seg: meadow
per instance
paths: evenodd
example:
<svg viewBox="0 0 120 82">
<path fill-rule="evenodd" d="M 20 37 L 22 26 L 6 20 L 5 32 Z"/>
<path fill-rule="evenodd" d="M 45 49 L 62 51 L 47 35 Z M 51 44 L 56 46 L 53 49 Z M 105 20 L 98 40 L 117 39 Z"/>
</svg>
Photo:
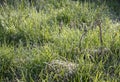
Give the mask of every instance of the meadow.
<svg viewBox="0 0 120 82">
<path fill-rule="evenodd" d="M 7 2 L 2 3 L 0 6 L 0 82 L 120 82 L 120 7 L 120 3 L 115 0 L 111 0 L 107 1 L 107 0 L 102 1 L 98 0 L 36 0 L 36 2 L 29 3 L 29 0 L 6 0 Z M 66 77 L 64 77 L 65 71 L 58 72 L 50 70 L 47 66 L 53 60 L 65 61 L 63 63 L 67 62 L 71 62 L 77 65 L 77 66 L 73 71 L 75 70 L 74 74 Z M 59 65 L 56 70 L 60 68 Z"/>
</svg>

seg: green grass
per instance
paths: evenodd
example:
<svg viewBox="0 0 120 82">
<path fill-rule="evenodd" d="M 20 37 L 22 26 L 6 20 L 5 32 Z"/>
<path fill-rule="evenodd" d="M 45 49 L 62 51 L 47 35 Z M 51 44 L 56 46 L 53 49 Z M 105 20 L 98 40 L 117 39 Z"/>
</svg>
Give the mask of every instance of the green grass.
<svg viewBox="0 0 120 82">
<path fill-rule="evenodd" d="M 11 2 L 8 0 L 7 4 L 0 6 L 0 82 L 52 82 L 56 81 L 61 82 L 66 82 L 62 79 L 58 79 L 60 74 L 54 74 L 47 72 L 46 67 L 46 62 L 49 62 L 55 59 L 59 59 L 66 60 L 79 64 L 77 71 L 72 79 L 68 78 L 70 82 L 120 82 L 120 21 L 118 21 L 120 14 L 119 4 L 115 1 L 107 1 L 103 3 L 98 1 L 94 2 L 77 0 L 79 1 L 71 0 L 37 0 L 37 2 L 30 6 L 28 1 L 21 0 L 21 2 L 15 0 L 11 0 Z M 103 44 L 102 46 L 109 49 L 109 52 L 99 56 L 98 54 L 91 54 L 87 51 L 97 49 L 101 47 L 100 40 L 99 31 L 99 27 L 97 24 L 98 19 L 101 21 L 102 31 Z M 60 27 L 60 22 L 62 24 Z"/>
</svg>

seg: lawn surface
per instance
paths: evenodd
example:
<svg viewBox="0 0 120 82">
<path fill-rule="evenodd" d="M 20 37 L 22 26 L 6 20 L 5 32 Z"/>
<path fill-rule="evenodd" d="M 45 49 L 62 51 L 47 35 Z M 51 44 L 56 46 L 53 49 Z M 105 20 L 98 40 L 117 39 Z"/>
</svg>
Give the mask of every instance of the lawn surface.
<svg viewBox="0 0 120 82">
<path fill-rule="evenodd" d="M 30 3 L 26 0 L 6 0 L 8 3 L 1 3 L 0 8 L 0 82 L 120 82 L 120 7 L 120 3 L 115 0 L 101 2 L 100 0 L 93 0 L 95 1 L 86 0 L 37 0 Z M 63 68 L 70 65 L 69 64 L 76 65 L 76 68 L 71 71 L 75 71 L 74 74 L 66 76 L 64 75 L 67 71 Z M 56 67 L 54 71 L 49 68 L 50 62 L 53 61 L 57 64 L 56 60 L 62 62 L 62 67 Z M 55 71 L 59 69 L 63 69 L 65 71 Z M 66 65 L 68 61 L 68 65 Z M 52 62 L 53 68 L 54 66 Z"/>
</svg>

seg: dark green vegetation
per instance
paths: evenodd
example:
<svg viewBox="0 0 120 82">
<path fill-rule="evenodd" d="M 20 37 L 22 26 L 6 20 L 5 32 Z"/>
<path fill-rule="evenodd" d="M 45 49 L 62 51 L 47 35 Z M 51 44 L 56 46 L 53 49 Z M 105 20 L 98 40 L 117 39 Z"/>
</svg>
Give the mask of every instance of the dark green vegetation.
<svg viewBox="0 0 120 82">
<path fill-rule="evenodd" d="M 53 82 L 56 80 L 59 82 L 64 82 L 64 78 L 63 80 L 58 78 L 59 72 L 53 75 L 52 72 L 47 72 L 46 68 L 46 62 L 49 62 L 55 59 L 61 59 L 77 63 L 79 65 L 77 71 L 72 79 L 67 78 L 72 82 L 120 82 L 120 7 L 118 2 L 114 0 L 108 1 L 100 2 L 100 0 L 96 1 L 66 0 L 35 0 L 38 2 L 31 2 L 23 0 L 5 0 L 8 2 L 1 2 L 0 11 L 0 82 Z M 107 53 L 101 52 L 104 48 L 108 49 Z M 94 53 L 96 49 L 100 49 L 100 53 Z M 100 36 L 100 26 L 102 30 L 102 36 Z M 89 52 L 92 51 L 92 53 Z M 48 78 L 51 77 L 53 78 Z"/>
</svg>

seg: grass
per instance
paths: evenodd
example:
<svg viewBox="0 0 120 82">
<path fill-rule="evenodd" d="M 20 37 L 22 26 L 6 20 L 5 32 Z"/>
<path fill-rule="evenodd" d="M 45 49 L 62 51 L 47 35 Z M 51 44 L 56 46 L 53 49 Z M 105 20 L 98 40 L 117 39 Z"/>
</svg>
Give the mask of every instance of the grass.
<svg viewBox="0 0 120 82">
<path fill-rule="evenodd" d="M 87 1 L 77 0 L 79 1 L 71 0 L 62 0 L 58 1 L 54 0 L 37 0 L 37 3 L 33 3 L 32 5 L 27 1 L 21 0 L 21 2 L 15 0 L 11 0 L 11 2 L 6 0 L 8 4 L 1 5 L 0 10 L 0 81 L 3 82 L 56 82 L 54 81 L 61 82 L 66 82 L 64 79 L 59 79 L 60 74 L 49 72 L 45 68 L 47 63 L 53 60 L 57 59 L 70 61 L 78 64 L 77 71 L 72 79 L 68 78 L 68 82 L 119 82 L 120 80 L 120 24 L 119 17 L 120 15 L 119 10 L 120 12 L 118 1 L 107 1 L 103 3 L 96 1 L 97 2 L 91 1 Z M 100 32 L 98 23 L 99 19 L 101 22 L 103 43 L 102 47 L 109 49 L 109 53 L 103 53 L 102 55 L 94 54 L 90 54 L 88 50 L 93 50 L 101 48 L 100 37 L 99 32 Z"/>
</svg>

